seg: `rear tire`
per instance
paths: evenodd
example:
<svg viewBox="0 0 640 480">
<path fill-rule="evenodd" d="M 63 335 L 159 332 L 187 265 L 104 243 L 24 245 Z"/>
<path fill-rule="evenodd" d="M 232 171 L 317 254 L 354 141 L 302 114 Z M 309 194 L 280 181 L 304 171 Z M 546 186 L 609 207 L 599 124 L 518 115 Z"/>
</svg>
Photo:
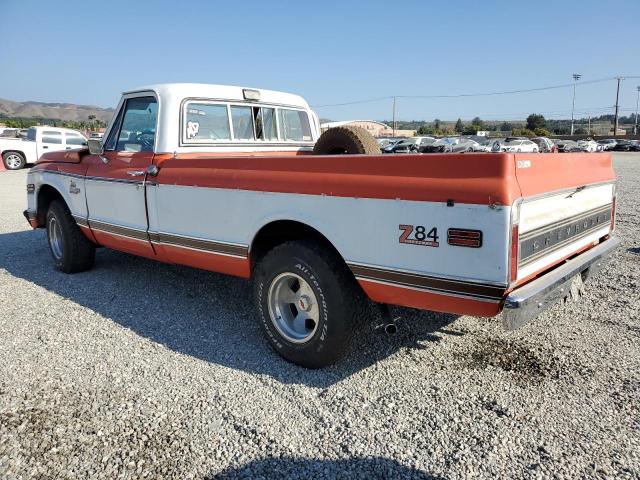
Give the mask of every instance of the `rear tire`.
<svg viewBox="0 0 640 480">
<path fill-rule="evenodd" d="M 47 237 L 50 249 L 56 268 L 65 273 L 76 273 L 91 269 L 95 259 L 95 245 L 86 238 L 73 218 L 66 204 L 60 200 L 54 200 L 49 207 L 46 218 Z"/>
<path fill-rule="evenodd" d="M 344 262 L 326 249 L 313 241 L 297 241 L 282 244 L 274 248 L 258 261 L 254 277 L 254 296 L 260 325 L 270 344 L 284 358 L 298 365 L 308 368 L 320 368 L 336 362 L 347 352 L 356 334 L 369 312 L 369 303 Z"/>
<path fill-rule="evenodd" d="M 351 154 L 381 154 L 381 149 L 375 138 L 364 129 L 359 127 L 351 126 L 342 126 L 328 129 L 319 138 L 314 147 L 313 154 L 318 155 Z"/>
<path fill-rule="evenodd" d="M 11 152 L 4 152 L 2 155 L 4 165 L 7 170 L 18 170 L 24 168 L 26 164 L 26 160 L 23 154 L 19 152 L 9 151 Z"/>
</svg>

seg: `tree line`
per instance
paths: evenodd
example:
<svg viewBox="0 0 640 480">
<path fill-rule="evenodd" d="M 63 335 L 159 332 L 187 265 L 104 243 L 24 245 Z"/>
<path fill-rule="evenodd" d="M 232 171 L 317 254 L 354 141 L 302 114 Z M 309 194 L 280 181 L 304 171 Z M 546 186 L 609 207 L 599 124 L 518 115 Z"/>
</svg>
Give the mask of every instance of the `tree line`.
<svg viewBox="0 0 640 480">
<path fill-rule="evenodd" d="M 68 128 L 83 131 L 94 131 L 102 128 L 106 128 L 107 123 L 99 119 L 94 115 L 89 115 L 86 120 L 75 121 L 47 118 L 32 118 L 10 117 L 4 117 L 0 115 L 0 122 L 11 128 L 27 128 L 38 125 L 44 125 L 56 127 Z"/>
<path fill-rule="evenodd" d="M 564 135 L 570 134 L 571 128 L 571 120 L 564 119 L 560 120 L 547 119 L 541 114 L 532 113 L 525 121 L 485 121 L 476 116 L 469 122 L 465 122 L 459 117 L 456 122 L 444 121 L 436 118 L 433 122 L 415 121 L 396 121 L 396 128 L 400 130 L 415 130 L 418 135 L 472 135 L 480 131 L 504 132 L 505 135 L 509 134 L 519 136 L 541 136 Z M 603 122 L 613 122 L 615 115 L 601 115 L 590 119 L 592 123 Z M 635 115 L 619 116 L 619 124 L 635 124 Z M 580 134 L 588 134 L 587 128 L 583 126 L 576 126 L 573 133 Z M 587 124 L 588 118 L 575 119 L 574 124 Z M 383 122 L 390 125 L 389 121 Z"/>
</svg>

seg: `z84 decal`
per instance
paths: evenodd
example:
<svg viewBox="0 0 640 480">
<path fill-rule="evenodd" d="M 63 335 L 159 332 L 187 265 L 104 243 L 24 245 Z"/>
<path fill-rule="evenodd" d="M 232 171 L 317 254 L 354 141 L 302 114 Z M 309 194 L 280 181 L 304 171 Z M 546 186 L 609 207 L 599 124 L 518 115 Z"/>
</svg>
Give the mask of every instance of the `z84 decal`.
<svg viewBox="0 0 640 480">
<path fill-rule="evenodd" d="M 399 225 L 399 229 L 403 231 L 399 238 L 399 242 L 402 243 L 433 247 L 439 247 L 437 229 L 437 227 L 433 227 L 427 232 L 424 226 L 402 225 Z"/>
</svg>

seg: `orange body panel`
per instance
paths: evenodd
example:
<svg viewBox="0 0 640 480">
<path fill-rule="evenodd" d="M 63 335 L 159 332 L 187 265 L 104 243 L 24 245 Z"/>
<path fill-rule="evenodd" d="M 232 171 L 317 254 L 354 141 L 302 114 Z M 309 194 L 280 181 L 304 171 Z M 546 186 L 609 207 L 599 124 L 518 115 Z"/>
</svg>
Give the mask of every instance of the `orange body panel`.
<svg viewBox="0 0 640 480">
<path fill-rule="evenodd" d="M 457 203 L 511 205 L 521 194 L 515 175 L 515 165 L 511 154 L 438 154 L 319 156 L 224 156 L 195 154 L 156 155 L 154 161 L 161 169 L 156 181 L 165 184 L 289 193 L 351 197 L 443 202 L 452 199 Z"/>
<path fill-rule="evenodd" d="M 501 304 L 497 302 L 491 302 L 441 294 L 404 287 L 396 286 L 363 279 L 357 280 L 367 295 L 374 301 L 384 303 L 440 312 L 487 317 L 495 316 L 500 312 Z"/>
<path fill-rule="evenodd" d="M 610 153 L 557 153 L 555 154 L 515 154 L 516 162 L 521 160 L 530 161 L 530 166 L 526 168 L 516 168 L 516 175 L 523 197 L 529 197 L 551 192 L 563 190 L 584 185 L 614 181 L 616 177 L 612 165 Z"/>
<path fill-rule="evenodd" d="M 159 244 L 154 243 L 154 247 L 158 255 L 158 259 L 165 262 L 179 264 L 216 272 L 247 278 L 251 277 L 250 262 L 248 258 L 243 258 L 210 252 L 205 252 L 173 245 Z"/>
<path fill-rule="evenodd" d="M 99 245 L 135 255 L 157 260 L 160 260 L 154 253 L 150 246 L 150 243 L 142 240 L 138 240 L 127 237 L 92 229 L 93 234 L 96 240 Z"/>
</svg>

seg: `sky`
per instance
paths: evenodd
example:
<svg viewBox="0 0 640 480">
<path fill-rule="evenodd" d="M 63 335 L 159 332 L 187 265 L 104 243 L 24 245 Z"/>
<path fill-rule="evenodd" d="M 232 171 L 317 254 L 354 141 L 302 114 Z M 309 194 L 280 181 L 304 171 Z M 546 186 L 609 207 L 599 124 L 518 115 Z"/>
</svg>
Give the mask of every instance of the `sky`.
<svg viewBox="0 0 640 480">
<path fill-rule="evenodd" d="M 398 98 L 397 118 L 401 120 L 466 119 L 521 119 L 534 112 L 553 118 L 569 118 L 571 113 L 573 72 L 582 74 L 576 93 L 576 117 L 613 112 L 616 90 L 615 76 L 637 77 L 622 81 L 619 100 L 624 116 L 635 111 L 640 74 L 640 0 L 594 1 L 589 0 L 521 1 L 335 1 L 163 1 L 108 0 L 103 2 L 72 1 L 0 0 L 2 43 L 0 50 L 0 98 L 19 101 L 64 102 L 114 107 L 122 91 L 148 84 L 170 82 L 197 82 L 238 85 L 285 91 L 302 95 L 324 119 L 391 119 L 392 96 L 456 95 L 519 90 L 561 85 L 567 87 L 518 94 L 448 98 Z M 337 106 L 323 106 L 371 99 L 376 101 Z"/>
</svg>

